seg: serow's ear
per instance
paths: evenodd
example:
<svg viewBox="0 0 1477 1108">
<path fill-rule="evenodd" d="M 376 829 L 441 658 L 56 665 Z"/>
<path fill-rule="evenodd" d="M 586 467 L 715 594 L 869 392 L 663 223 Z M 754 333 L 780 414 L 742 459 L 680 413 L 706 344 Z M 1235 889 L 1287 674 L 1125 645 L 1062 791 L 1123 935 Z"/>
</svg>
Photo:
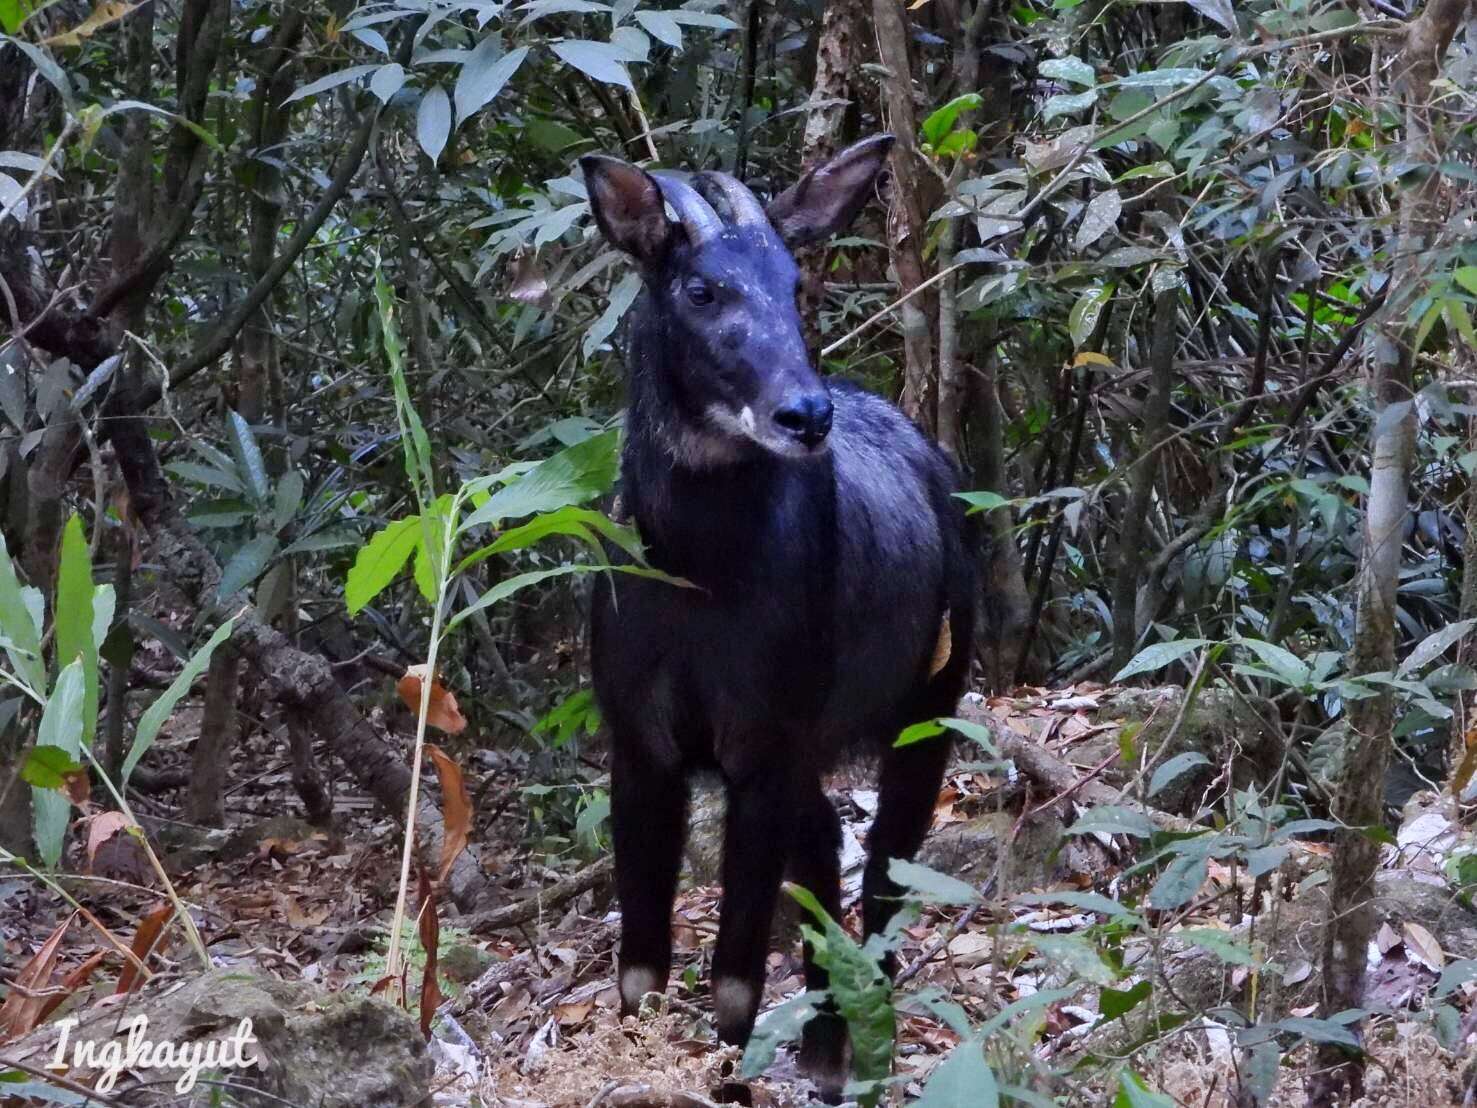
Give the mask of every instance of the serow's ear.
<svg viewBox="0 0 1477 1108">
<path fill-rule="evenodd" d="M 823 240 L 848 225 L 866 201 L 895 141 L 891 134 L 881 134 L 854 144 L 824 163 L 809 170 L 792 186 L 771 201 L 765 211 L 784 243 L 793 248 Z"/>
<path fill-rule="evenodd" d="M 598 226 L 611 244 L 641 262 L 650 263 L 660 259 L 670 244 L 672 229 L 665 213 L 662 195 L 654 179 L 643 170 L 619 159 L 598 155 L 589 155 L 580 159 L 590 201 Z"/>
</svg>

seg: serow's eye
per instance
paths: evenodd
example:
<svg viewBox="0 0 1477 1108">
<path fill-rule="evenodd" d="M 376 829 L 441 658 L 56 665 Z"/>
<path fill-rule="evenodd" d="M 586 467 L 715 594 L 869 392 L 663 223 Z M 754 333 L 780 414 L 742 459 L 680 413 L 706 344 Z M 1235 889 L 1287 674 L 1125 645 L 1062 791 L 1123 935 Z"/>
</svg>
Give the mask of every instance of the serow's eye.
<svg viewBox="0 0 1477 1108">
<path fill-rule="evenodd" d="M 707 283 L 699 279 L 692 279 L 685 285 L 685 293 L 690 303 L 695 306 L 702 307 L 712 304 L 715 300 L 713 291 Z"/>
</svg>

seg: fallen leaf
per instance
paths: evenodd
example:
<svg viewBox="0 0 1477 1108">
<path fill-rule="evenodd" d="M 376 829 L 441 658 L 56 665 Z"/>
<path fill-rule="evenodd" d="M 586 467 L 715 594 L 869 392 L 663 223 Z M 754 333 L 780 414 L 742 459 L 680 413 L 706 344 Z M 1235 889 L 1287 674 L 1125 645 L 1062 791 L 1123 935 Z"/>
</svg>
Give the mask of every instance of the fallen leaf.
<svg viewBox="0 0 1477 1108">
<path fill-rule="evenodd" d="M 114 995 L 124 995 L 132 990 L 141 972 L 145 979 L 150 976 L 146 966 L 148 956 L 161 940 L 165 926 L 173 919 L 174 909 L 171 904 L 165 903 L 158 906 L 141 921 L 130 948 L 133 958 L 126 962 L 120 975 Z"/>
<path fill-rule="evenodd" d="M 420 997 L 420 1025 L 423 1036 L 429 1041 L 431 1037 L 431 1027 L 435 1014 L 443 999 L 440 989 L 437 969 L 439 944 L 439 918 L 437 912 L 434 888 L 424 868 L 417 867 L 421 905 L 419 923 L 419 937 L 425 960 Z"/>
<path fill-rule="evenodd" d="M 92 974 L 105 956 L 106 951 L 97 951 L 66 975 L 57 994 L 48 999 L 41 1010 L 37 1023 L 43 1023 L 61 1003 L 87 984 Z"/>
<path fill-rule="evenodd" d="M 428 725 L 450 734 L 459 734 L 467 727 L 467 721 L 460 711 L 454 695 L 437 681 L 432 679 L 426 718 Z M 422 699 L 422 684 L 425 678 L 427 667 L 422 664 L 409 667 L 397 684 L 397 690 L 402 700 L 412 712 L 419 713 Z"/>
<path fill-rule="evenodd" d="M 1439 973 L 1446 965 L 1446 955 L 1439 942 L 1427 929 L 1414 922 L 1406 922 L 1403 926 L 1406 954 L 1407 958 L 1417 962 L 1433 972 Z"/>
<path fill-rule="evenodd" d="M 92 870 L 98 848 L 116 835 L 132 826 L 127 817 L 120 811 L 104 811 L 96 814 L 89 818 L 86 851 L 89 871 Z"/>
<path fill-rule="evenodd" d="M 588 1017 L 594 1006 L 593 999 L 580 1003 L 568 1003 L 556 1005 L 553 1010 L 554 1016 L 562 1026 L 573 1026 L 583 1023 Z"/>
<path fill-rule="evenodd" d="M 520 250 L 513 260 L 507 291 L 508 297 L 521 303 L 546 307 L 550 299 L 547 278 L 537 261 L 535 252 Z"/>
<path fill-rule="evenodd" d="M 1375 938 L 1376 945 L 1382 955 L 1387 954 L 1393 949 L 1401 944 L 1403 940 L 1388 923 L 1383 923 L 1379 929 Z"/>
<path fill-rule="evenodd" d="M 7 1038 L 19 1037 L 29 1032 L 39 1023 L 43 1009 L 52 998 L 45 991 L 50 982 L 62 939 L 78 913 L 74 912 L 59 924 L 33 956 L 19 971 L 13 979 L 4 1003 L 0 1008 L 0 1037 Z"/>
</svg>

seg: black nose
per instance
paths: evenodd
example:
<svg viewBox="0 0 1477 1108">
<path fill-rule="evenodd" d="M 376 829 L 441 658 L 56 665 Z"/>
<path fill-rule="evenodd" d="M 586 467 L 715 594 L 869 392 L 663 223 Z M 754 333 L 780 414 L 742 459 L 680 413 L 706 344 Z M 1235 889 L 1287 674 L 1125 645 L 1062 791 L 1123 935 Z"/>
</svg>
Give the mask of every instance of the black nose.
<svg viewBox="0 0 1477 1108">
<path fill-rule="evenodd" d="M 832 425 L 833 406 L 826 392 L 815 392 L 791 398 L 774 412 L 773 421 L 786 432 L 807 446 L 815 446 L 825 439 Z"/>
</svg>

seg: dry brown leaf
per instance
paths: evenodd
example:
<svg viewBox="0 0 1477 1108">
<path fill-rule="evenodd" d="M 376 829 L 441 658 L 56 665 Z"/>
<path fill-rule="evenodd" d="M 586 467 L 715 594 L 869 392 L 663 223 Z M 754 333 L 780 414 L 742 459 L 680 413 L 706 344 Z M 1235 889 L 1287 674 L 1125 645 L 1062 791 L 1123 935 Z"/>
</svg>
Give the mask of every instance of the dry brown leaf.
<svg viewBox="0 0 1477 1108">
<path fill-rule="evenodd" d="M 98 848 L 119 833 L 126 830 L 132 826 L 127 817 L 120 811 L 103 811 L 92 816 L 87 820 L 88 828 L 86 850 L 89 872 L 93 867 Z"/>
<path fill-rule="evenodd" d="M 49 985 L 62 939 L 78 913 L 74 912 L 59 924 L 29 961 L 19 971 L 14 978 L 4 1003 L 0 1008 L 0 1038 L 15 1038 L 30 1032 L 40 1021 L 42 1012 L 52 998 L 41 991 Z"/>
<path fill-rule="evenodd" d="M 45 1022 L 61 1003 L 86 985 L 107 952 L 97 951 L 72 970 L 64 977 L 57 995 L 50 997 L 43 1006 L 37 1021 L 38 1025 Z"/>
<path fill-rule="evenodd" d="M 127 961 L 120 975 L 115 994 L 122 995 L 130 992 L 138 981 L 140 972 L 149 977 L 147 969 L 140 969 L 146 962 L 150 953 L 162 939 L 164 929 L 173 917 L 174 911 L 172 904 L 165 903 L 158 906 L 141 921 L 131 946 L 132 954 L 137 961 Z"/>
<path fill-rule="evenodd" d="M 472 828 L 472 814 L 463 774 L 456 762 L 437 746 L 428 744 L 426 748 L 435 766 L 442 792 L 444 836 L 437 876 L 437 882 L 444 882 L 455 860 L 468 844 Z"/>
<path fill-rule="evenodd" d="M 459 734 L 467 727 L 467 721 L 460 711 L 454 695 L 436 680 L 432 679 L 426 720 L 427 724 L 449 734 Z M 408 668 L 397 684 L 397 692 L 410 710 L 418 714 L 421 706 L 422 686 L 428 668 L 424 665 L 415 665 Z"/>
<path fill-rule="evenodd" d="M 537 261 L 536 253 L 532 251 L 520 251 L 515 257 L 512 264 L 506 296 L 521 303 L 547 307 L 550 300 L 547 278 Z"/>
<path fill-rule="evenodd" d="M 125 17 L 139 5 L 120 2 L 100 3 L 86 19 L 72 29 L 42 40 L 44 45 L 70 47 L 81 46 L 82 39 L 91 37 L 104 27 Z"/>
<path fill-rule="evenodd" d="M 1403 926 L 1406 952 L 1408 956 L 1433 972 L 1440 973 L 1446 963 L 1446 955 L 1439 942 L 1430 931 L 1415 922 L 1406 922 Z"/>
<path fill-rule="evenodd" d="M 422 1033 L 428 1041 L 431 1037 L 431 1027 L 435 1014 L 443 999 L 438 980 L 439 923 L 433 886 L 424 868 L 418 866 L 418 874 L 421 905 L 419 924 L 419 936 L 425 959 L 420 998 L 420 1022 Z"/>
<path fill-rule="evenodd" d="M 950 622 L 950 612 L 947 608 L 942 615 L 939 633 L 930 665 L 929 676 L 931 678 L 936 675 L 948 664 L 952 651 L 952 638 Z"/>
<path fill-rule="evenodd" d="M 558 1004 L 553 1009 L 553 1015 L 562 1026 L 571 1026 L 582 1024 L 589 1016 L 594 1007 L 594 999 L 582 1002 Z"/>
<path fill-rule="evenodd" d="M 1393 949 L 1401 944 L 1403 940 L 1387 922 L 1380 926 L 1375 938 L 1376 945 L 1382 955 L 1387 954 Z"/>
</svg>

